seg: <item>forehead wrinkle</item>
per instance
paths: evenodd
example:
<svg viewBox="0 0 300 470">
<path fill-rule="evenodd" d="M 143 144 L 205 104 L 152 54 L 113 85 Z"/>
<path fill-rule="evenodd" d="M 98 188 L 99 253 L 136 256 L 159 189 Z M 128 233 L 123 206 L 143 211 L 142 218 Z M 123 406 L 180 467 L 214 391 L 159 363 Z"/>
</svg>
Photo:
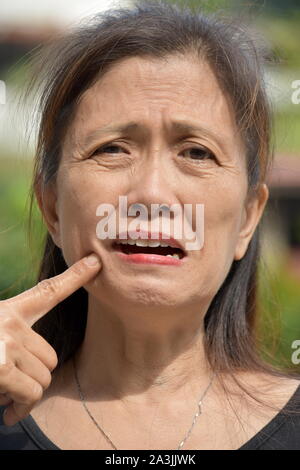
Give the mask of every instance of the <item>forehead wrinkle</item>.
<svg viewBox="0 0 300 470">
<path fill-rule="evenodd" d="M 117 125 L 108 125 L 94 131 L 87 135 L 83 142 L 83 145 L 86 146 L 90 145 L 95 139 L 95 138 L 100 137 L 106 134 L 115 133 L 124 133 L 129 132 L 136 131 L 139 126 L 136 122 L 129 122 L 129 123 Z"/>
<path fill-rule="evenodd" d="M 146 93 L 150 92 L 150 101 L 154 100 L 154 105 L 156 105 L 156 99 L 161 100 L 162 96 L 170 101 L 172 106 L 175 102 L 181 106 L 181 101 L 171 99 L 170 93 L 177 91 L 178 79 L 171 77 L 169 72 L 166 76 L 169 80 L 169 84 L 164 80 L 164 76 L 155 78 L 156 67 L 150 67 L 154 80 L 149 83 L 149 76 L 138 60 L 138 74 L 135 67 L 135 75 L 128 77 L 124 72 L 128 71 L 128 62 L 125 68 L 121 67 L 121 76 L 113 74 L 112 76 L 104 76 L 102 80 L 95 84 L 95 88 L 87 90 L 85 103 L 88 107 L 90 111 L 85 110 L 86 116 L 81 116 L 82 128 L 87 124 L 86 117 L 91 116 L 91 113 L 97 101 L 97 108 L 101 107 L 94 117 L 97 118 L 98 112 L 108 112 L 107 106 L 102 109 L 102 102 L 103 94 L 106 95 L 106 102 L 113 91 L 113 99 L 115 93 L 118 98 L 118 103 L 124 101 L 123 105 L 128 107 L 128 94 L 122 94 L 116 85 L 120 84 L 122 90 L 124 87 L 124 80 L 128 82 L 129 88 L 133 88 L 134 93 L 133 98 L 140 94 Z M 178 134 L 186 132 L 189 133 L 197 131 L 197 127 L 200 132 L 200 136 L 212 137 L 223 151 L 228 139 L 228 144 L 239 135 L 238 129 L 235 129 L 235 120 L 228 113 L 229 109 L 223 109 L 224 105 L 228 104 L 227 100 L 219 86 L 211 86 L 215 82 L 213 72 L 212 74 L 212 81 L 202 83 L 201 90 L 192 83 L 180 82 L 180 86 L 191 91 L 185 94 L 194 103 L 192 96 L 195 92 L 196 95 L 204 95 L 207 102 L 207 97 L 210 97 L 209 115 L 209 120 L 213 123 L 218 120 L 216 114 L 221 115 L 228 115 L 231 129 L 234 135 L 230 136 L 226 133 L 222 135 L 213 128 L 207 130 L 205 121 L 202 126 L 191 126 L 185 128 L 174 122 L 173 128 Z M 97 129 L 91 130 L 89 135 L 85 135 L 80 132 L 81 136 L 78 135 L 78 144 L 82 147 L 91 145 L 94 140 L 109 133 L 141 133 L 148 134 L 151 130 L 135 122 L 117 125 L 113 125 L 115 121 L 112 119 L 109 125 Z M 94 91 L 101 92 L 99 98 L 99 104 Z M 214 109 L 213 116 L 210 111 Z M 230 152 L 230 148 L 225 153 Z M 131 71 L 132 63 L 129 69 Z M 149 72 L 149 66 L 146 71 Z M 202 103 L 200 101 L 200 109 Z M 100 90 L 97 89 L 100 85 Z M 135 105 L 139 104 L 139 100 L 136 104 Z M 114 86 L 112 91 L 112 84 Z M 195 117 L 197 124 L 197 117 Z"/>
</svg>

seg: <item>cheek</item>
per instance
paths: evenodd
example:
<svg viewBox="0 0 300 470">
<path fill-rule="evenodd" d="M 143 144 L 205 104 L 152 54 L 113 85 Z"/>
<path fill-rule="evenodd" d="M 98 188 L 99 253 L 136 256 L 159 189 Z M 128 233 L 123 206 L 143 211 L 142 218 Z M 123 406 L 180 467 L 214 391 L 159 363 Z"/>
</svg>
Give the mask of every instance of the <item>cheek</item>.
<svg viewBox="0 0 300 470">
<path fill-rule="evenodd" d="M 88 245 L 88 241 L 96 230 L 96 213 L 97 201 L 101 193 L 98 186 L 92 183 L 91 178 L 89 178 L 83 173 L 79 174 L 78 171 L 70 171 L 68 175 L 65 174 L 61 180 L 59 194 L 58 213 L 60 224 L 60 232 L 63 254 L 69 265 L 86 254 L 82 250 Z"/>
<path fill-rule="evenodd" d="M 222 193 L 216 195 L 216 197 L 206 202 L 205 206 L 206 210 L 206 229 L 211 233 L 215 233 L 218 237 L 222 232 L 225 237 L 236 233 L 240 221 L 242 208 L 242 194 L 236 194 L 235 198 L 230 194 L 226 194 Z"/>
<path fill-rule="evenodd" d="M 109 174 L 95 174 L 98 169 L 84 167 L 84 162 L 83 165 L 61 171 L 58 182 L 59 182 L 58 214 L 60 223 L 60 233 L 62 246 L 62 250 L 66 260 L 71 263 L 88 253 L 83 252 L 84 248 L 90 246 L 92 241 L 97 237 L 96 229 L 100 219 L 96 214 L 97 208 L 100 204 L 107 203 L 117 207 L 119 194 L 122 194 L 121 181 L 117 178 L 111 178 Z"/>
<path fill-rule="evenodd" d="M 233 259 L 234 252 L 237 241 L 242 218 L 244 196 L 243 187 L 236 184 L 231 188 L 227 187 L 228 190 L 216 189 L 214 193 L 205 197 L 204 206 L 204 242 L 203 251 L 207 256 L 219 261 L 220 263 L 222 259 L 226 270 L 230 266 Z"/>
</svg>

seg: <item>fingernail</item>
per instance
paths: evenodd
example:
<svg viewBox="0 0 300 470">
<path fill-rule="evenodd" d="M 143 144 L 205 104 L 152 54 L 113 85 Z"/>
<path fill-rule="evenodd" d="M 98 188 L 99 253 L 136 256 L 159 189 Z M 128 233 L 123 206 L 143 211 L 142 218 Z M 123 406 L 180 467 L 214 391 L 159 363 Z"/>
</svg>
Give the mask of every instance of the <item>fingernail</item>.
<svg viewBox="0 0 300 470">
<path fill-rule="evenodd" d="M 92 254 L 87 257 L 86 257 L 85 261 L 87 265 L 91 266 L 95 266 L 100 264 L 100 260 L 99 259 L 95 254 Z"/>
</svg>

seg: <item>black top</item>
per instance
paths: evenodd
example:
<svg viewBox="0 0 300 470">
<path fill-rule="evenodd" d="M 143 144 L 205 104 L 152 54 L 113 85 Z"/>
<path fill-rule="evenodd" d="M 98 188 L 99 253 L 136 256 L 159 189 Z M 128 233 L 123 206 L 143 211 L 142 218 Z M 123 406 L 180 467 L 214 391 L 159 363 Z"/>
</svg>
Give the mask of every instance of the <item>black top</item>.
<svg viewBox="0 0 300 470">
<path fill-rule="evenodd" d="M 291 405 L 300 412 L 300 384 L 293 395 L 285 405 L 266 426 L 265 426 L 254 436 L 241 447 L 236 450 L 300 450 L 300 415 L 288 416 L 285 412 Z M 12 426 L 4 426 L 2 417 L 5 406 L 0 406 L 0 450 L 62 450 L 51 441 L 41 430 L 30 414 L 24 419 Z"/>
</svg>

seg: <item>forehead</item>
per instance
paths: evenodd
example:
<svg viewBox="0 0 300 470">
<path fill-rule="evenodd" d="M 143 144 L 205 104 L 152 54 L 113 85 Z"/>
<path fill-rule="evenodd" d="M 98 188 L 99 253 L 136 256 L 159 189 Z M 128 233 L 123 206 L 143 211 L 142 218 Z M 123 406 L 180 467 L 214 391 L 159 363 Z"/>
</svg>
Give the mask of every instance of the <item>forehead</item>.
<svg viewBox="0 0 300 470">
<path fill-rule="evenodd" d="M 222 90 L 209 64 L 192 56 L 171 56 L 164 59 L 157 59 L 142 57 L 127 58 L 114 65 L 91 87 L 83 93 L 79 101 L 73 121 L 71 125 L 72 135 L 77 141 L 82 141 L 89 133 L 118 122 L 133 121 L 141 122 L 144 126 L 149 128 L 165 126 L 174 118 L 192 121 L 217 133 L 221 133 L 222 138 L 228 141 L 236 142 L 237 130 L 233 111 L 230 102 Z"/>
</svg>

